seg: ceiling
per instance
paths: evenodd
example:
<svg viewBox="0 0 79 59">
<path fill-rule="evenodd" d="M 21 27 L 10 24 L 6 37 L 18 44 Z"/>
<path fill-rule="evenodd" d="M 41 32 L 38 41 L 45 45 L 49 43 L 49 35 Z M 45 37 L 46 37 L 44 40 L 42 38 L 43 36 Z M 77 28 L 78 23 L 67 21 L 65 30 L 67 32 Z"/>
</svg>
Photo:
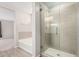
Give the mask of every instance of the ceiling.
<svg viewBox="0 0 79 59">
<path fill-rule="evenodd" d="M 32 12 L 32 3 L 30 2 L 0 2 L 0 6 L 3 7 L 16 11 L 21 11 L 26 12 L 31 14 Z"/>
<path fill-rule="evenodd" d="M 51 9 L 52 8 L 56 6 L 61 5 L 73 3 L 74 2 L 43 2 L 43 5 L 44 3 L 47 7 Z"/>
<path fill-rule="evenodd" d="M 29 13 L 30 15 L 32 12 L 32 2 L 0 2 L 0 6 L 3 7 L 16 11 L 20 11 Z M 44 4 L 49 8 L 51 9 L 52 8 L 56 6 L 65 4 L 70 3 L 72 2 L 41 2 Z"/>
</svg>

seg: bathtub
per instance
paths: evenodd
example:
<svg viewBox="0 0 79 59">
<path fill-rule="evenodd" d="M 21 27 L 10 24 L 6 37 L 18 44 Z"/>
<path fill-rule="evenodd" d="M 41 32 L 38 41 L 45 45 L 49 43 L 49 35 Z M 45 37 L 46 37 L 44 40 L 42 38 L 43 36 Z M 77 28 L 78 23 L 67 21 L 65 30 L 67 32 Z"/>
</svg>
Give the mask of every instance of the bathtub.
<svg viewBox="0 0 79 59">
<path fill-rule="evenodd" d="M 27 52 L 31 53 L 32 55 L 32 38 L 25 38 L 27 39 L 23 39 L 19 40 L 19 47 Z"/>
<path fill-rule="evenodd" d="M 48 57 L 76 57 L 76 55 L 65 52 L 51 48 L 49 48 L 41 54 L 43 55 L 41 56 Z"/>
<path fill-rule="evenodd" d="M 15 44 L 13 39 L 6 39 L 0 38 L 0 51 L 4 51 L 15 47 Z"/>
</svg>

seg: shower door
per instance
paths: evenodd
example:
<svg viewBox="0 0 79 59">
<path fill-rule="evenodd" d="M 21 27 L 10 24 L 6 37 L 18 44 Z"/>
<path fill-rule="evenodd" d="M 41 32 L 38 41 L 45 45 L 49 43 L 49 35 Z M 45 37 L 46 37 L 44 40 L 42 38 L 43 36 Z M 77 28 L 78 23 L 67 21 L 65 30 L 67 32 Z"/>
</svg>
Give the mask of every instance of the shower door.
<svg viewBox="0 0 79 59">
<path fill-rule="evenodd" d="M 49 8 L 49 4 L 48 6 L 44 4 L 48 4 L 47 3 L 45 3 L 41 4 L 41 12 L 40 10 L 41 14 L 41 43 L 42 41 L 41 46 L 41 51 L 43 52 L 49 49 L 49 48 L 59 50 L 57 51 L 61 51 L 71 54 L 76 55 L 77 53 L 77 30 L 76 32 L 77 26 L 77 3 L 70 3 L 66 2 L 68 3 L 65 3 L 61 2 L 63 3 L 57 2 L 59 3 L 49 2 L 50 5 L 50 3 L 53 4 L 57 4 L 55 5 L 51 8 Z M 51 52 L 52 54 L 52 51 Z"/>
<path fill-rule="evenodd" d="M 41 9 L 40 10 L 41 14 L 40 12 L 41 16 L 40 14 L 41 18 L 41 32 L 40 30 L 41 34 L 41 48 L 42 50 L 40 51 L 45 51 L 46 49 L 51 48 L 60 49 L 60 45 L 59 34 L 59 9 L 58 7 L 58 11 L 54 10 L 51 11 L 51 9 L 48 9 L 45 5 L 41 4 Z"/>
</svg>

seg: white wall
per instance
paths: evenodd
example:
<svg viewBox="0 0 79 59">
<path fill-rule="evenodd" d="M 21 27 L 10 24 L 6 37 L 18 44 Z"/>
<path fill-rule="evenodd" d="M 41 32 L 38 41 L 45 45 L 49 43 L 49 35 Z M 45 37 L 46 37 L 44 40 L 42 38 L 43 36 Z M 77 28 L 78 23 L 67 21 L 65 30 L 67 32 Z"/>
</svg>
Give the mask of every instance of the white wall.
<svg viewBox="0 0 79 59">
<path fill-rule="evenodd" d="M 23 32 L 21 33 L 27 32 L 25 33 L 30 32 L 32 32 L 32 28 L 31 19 L 31 14 L 29 14 L 23 11 L 18 11 L 20 10 L 16 11 L 16 16 L 15 29 L 15 36 L 16 42 L 16 46 L 18 46 L 18 40 L 20 35 L 19 32 Z"/>
<path fill-rule="evenodd" d="M 32 28 L 31 19 L 31 14 L 26 13 L 21 11 L 17 12 L 16 13 L 17 24 L 17 28 L 18 32 L 32 32 Z"/>
<path fill-rule="evenodd" d="M 15 20 L 15 16 L 13 15 L 15 15 L 14 11 L 10 10 L 6 8 L 0 7 L 0 19 L 7 20 Z"/>
</svg>

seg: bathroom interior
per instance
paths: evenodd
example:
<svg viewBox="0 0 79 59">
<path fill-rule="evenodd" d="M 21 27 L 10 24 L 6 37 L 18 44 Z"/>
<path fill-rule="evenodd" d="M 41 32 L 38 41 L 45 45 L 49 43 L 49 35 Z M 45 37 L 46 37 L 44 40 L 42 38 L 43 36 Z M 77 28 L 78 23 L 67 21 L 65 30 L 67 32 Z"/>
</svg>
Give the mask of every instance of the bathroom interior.
<svg viewBox="0 0 79 59">
<path fill-rule="evenodd" d="M 78 42 L 79 44 L 78 39 L 79 39 L 78 36 L 78 25 L 79 15 L 78 17 L 79 13 L 79 5 L 78 3 L 68 2 L 44 2 L 40 4 L 41 10 L 40 9 L 41 17 L 40 15 L 41 21 L 40 19 L 41 23 L 41 26 L 40 24 L 41 28 L 40 30 L 41 34 L 41 54 L 42 56 L 46 56 L 55 57 L 53 56 L 58 57 L 56 56 L 65 57 L 73 57 L 78 56 Z"/>
<path fill-rule="evenodd" d="M 79 25 L 79 19 L 79 3 L 75 2 L 0 2 L 0 38 L 0 57 L 33 57 L 31 56 L 36 57 L 36 56 L 41 57 L 39 56 L 43 57 L 75 57 L 79 56 L 79 45 L 78 47 L 79 41 Z M 35 10 L 36 9 L 38 10 Z M 41 22 L 38 22 L 39 21 Z"/>
<path fill-rule="evenodd" d="M 22 2 L 0 2 L 0 38 L 1 36 L 0 41 L 0 56 L 3 57 L 13 57 L 11 56 L 18 57 L 24 57 L 27 56 L 25 57 L 32 56 L 31 53 L 32 55 L 32 2 L 24 2 L 26 3 Z M 28 52 L 25 52 L 26 51 Z"/>
</svg>

